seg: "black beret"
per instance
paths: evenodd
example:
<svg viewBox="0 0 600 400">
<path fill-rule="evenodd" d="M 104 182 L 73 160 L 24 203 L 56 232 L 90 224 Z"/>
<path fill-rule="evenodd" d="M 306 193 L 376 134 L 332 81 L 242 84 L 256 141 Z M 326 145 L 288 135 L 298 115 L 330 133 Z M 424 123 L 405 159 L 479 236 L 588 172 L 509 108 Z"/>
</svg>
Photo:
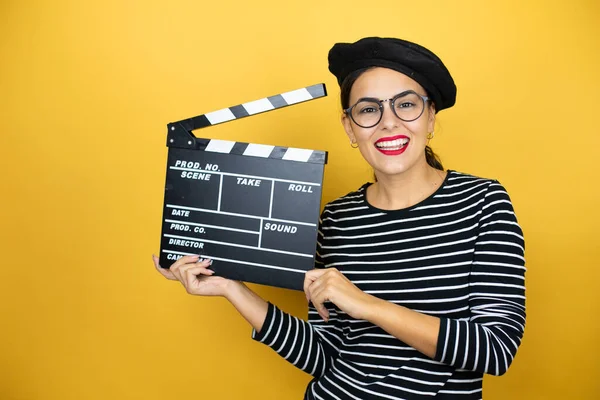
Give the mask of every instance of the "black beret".
<svg viewBox="0 0 600 400">
<path fill-rule="evenodd" d="M 407 41 L 395 38 L 367 37 L 353 43 L 337 43 L 331 49 L 328 56 L 329 64 L 329 70 L 335 75 L 340 86 L 345 78 L 354 71 L 370 67 L 383 67 L 395 70 L 408 76 L 417 82 L 424 88 L 435 103 L 436 112 L 454 105 L 456 96 L 456 87 L 452 77 L 442 61 L 433 53 L 420 45 Z"/>
</svg>

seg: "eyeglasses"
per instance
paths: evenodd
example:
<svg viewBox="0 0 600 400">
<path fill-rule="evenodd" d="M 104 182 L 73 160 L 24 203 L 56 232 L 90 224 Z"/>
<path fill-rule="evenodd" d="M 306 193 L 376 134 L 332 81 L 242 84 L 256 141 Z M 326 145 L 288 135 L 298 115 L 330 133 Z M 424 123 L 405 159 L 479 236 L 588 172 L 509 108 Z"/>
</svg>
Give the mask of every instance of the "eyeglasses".
<svg viewBox="0 0 600 400">
<path fill-rule="evenodd" d="M 382 100 L 375 98 L 363 98 L 353 105 L 343 111 L 345 114 L 350 116 L 355 124 L 363 128 L 370 128 L 376 126 L 382 119 L 384 107 L 383 103 L 389 101 L 390 107 L 396 117 L 405 122 L 410 122 L 419 118 L 424 113 L 425 103 L 430 99 L 426 96 L 423 96 L 411 90 L 407 90 L 390 99 Z"/>
</svg>

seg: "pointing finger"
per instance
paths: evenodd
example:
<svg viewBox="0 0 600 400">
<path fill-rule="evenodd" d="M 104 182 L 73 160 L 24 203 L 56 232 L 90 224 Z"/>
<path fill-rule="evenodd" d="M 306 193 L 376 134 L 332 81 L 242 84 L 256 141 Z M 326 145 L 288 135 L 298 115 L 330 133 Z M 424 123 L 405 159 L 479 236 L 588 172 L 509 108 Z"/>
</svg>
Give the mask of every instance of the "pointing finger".
<svg viewBox="0 0 600 400">
<path fill-rule="evenodd" d="M 215 272 L 207 268 L 210 266 L 210 260 L 206 259 L 202 259 L 196 263 L 187 264 L 179 268 L 180 275 L 184 277 L 190 270 L 197 271 L 195 275 L 201 274 L 210 276 Z"/>
<path fill-rule="evenodd" d="M 200 257 L 199 255 L 190 255 L 182 257 L 173 263 L 170 268 L 178 268 L 185 264 L 194 263 L 198 261 Z"/>
</svg>

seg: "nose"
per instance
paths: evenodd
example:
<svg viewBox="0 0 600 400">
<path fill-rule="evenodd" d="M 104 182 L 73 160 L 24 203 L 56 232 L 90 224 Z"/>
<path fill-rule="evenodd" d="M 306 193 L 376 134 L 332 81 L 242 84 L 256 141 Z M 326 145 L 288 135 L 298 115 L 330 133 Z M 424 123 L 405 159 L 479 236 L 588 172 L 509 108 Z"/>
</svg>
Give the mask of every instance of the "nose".
<svg viewBox="0 0 600 400">
<path fill-rule="evenodd" d="M 393 129 L 397 127 L 400 120 L 396 116 L 390 107 L 389 101 L 385 101 L 383 104 L 383 111 L 381 123 L 381 126 L 389 130 Z"/>
</svg>

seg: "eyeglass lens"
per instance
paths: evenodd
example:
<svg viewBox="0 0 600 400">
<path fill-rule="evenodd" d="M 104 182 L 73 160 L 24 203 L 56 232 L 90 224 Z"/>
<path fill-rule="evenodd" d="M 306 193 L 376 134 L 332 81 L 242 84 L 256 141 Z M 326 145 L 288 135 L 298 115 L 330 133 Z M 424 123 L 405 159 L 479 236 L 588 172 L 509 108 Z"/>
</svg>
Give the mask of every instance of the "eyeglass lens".
<svg viewBox="0 0 600 400">
<path fill-rule="evenodd" d="M 424 109 L 424 102 L 422 97 L 417 94 L 412 92 L 408 92 L 400 95 L 390 101 L 394 114 L 399 118 L 404 121 L 410 122 L 420 117 Z M 362 100 L 355 104 L 351 111 L 351 116 L 354 122 L 358 125 L 365 128 L 372 127 L 378 124 L 382 117 L 383 106 L 380 102 L 372 100 Z"/>
</svg>

